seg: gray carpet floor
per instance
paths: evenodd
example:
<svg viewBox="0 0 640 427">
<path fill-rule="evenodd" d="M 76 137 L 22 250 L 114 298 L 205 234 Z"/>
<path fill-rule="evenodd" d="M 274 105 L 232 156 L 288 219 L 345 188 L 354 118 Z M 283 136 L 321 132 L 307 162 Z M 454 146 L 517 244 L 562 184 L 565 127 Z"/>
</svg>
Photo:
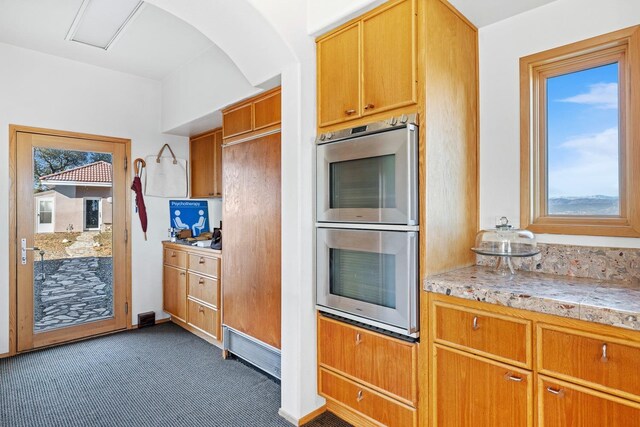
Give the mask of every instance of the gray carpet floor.
<svg viewBox="0 0 640 427">
<path fill-rule="evenodd" d="M 24 354 L 0 361 L 0 426 L 22 427 L 129 426 L 202 426 L 291 426 L 277 414 L 280 402 L 280 385 L 270 378 L 236 360 L 223 360 L 218 349 L 173 324 L 167 323 L 153 327 L 130 331 Z M 331 414 L 325 413 L 307 425 L 315 427 L 343 427 L 349 425 Z"/>
</svg>

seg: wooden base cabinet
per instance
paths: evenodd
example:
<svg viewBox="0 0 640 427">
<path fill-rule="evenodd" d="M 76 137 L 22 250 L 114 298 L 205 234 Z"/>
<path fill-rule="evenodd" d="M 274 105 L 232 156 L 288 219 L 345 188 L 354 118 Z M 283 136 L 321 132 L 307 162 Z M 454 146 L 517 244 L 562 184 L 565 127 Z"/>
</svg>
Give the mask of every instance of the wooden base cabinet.
<svg viewBox="0 0 640 427">
<path fill-rule="evenodd" d="M 417 344 L 393 338 L 342 322 L 318 315 L 318 333 L 319 393 L 328 400 L 327 409 L 335 413 L 355 425 L 390 426 L 408 426 L 417 425 Z"/>
<path fill-rule="evenodd" d="M 434 426 L 447 427 L 471 426 L 476 427 L 496 427 L 501 426 L 520 427 L 529 427 L 533 425 L 533 388 L 531 372 L 485 358 L 442 346 L 436 345 L 434 349 L 434 389 L 433 393 L 434 405 Z"/>
<path fill-rule="evenodd" d="M 222 340 L 221 329 L 222 320 L 220 298 L 221 291 L 220 274 L 221 252 L 208 249 L 195 248 L 164 242 L 163 294 L 163 310 L 170 314 L 172 321 L 213 344 L 220 345 Z"/>
<path fill-rule="evenodd" d="M 430 383 L 429 394 L 430 412 L 424 419 L 430 418 L 432 427 L 522 426 L 555 427 L 640 427 L 640 332 L 631 330 L 435 294 L 424 294 L 428 301 L 429 353 L 421 352 L 421 364 L 428 364 Z"/>
</svg>

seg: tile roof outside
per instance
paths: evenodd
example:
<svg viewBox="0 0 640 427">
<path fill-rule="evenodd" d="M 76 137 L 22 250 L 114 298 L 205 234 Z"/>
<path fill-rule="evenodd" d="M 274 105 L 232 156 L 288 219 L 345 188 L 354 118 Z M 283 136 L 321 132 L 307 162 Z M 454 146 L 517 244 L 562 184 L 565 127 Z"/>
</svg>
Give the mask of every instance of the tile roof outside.
<svg viewBox="0 0 640 427">
<path fill-rule="evenodd" d="M 112 165 L 104 161 L 99 161 L 90 164 L 51 174 L 40 177 L 41 181 L 79 182 L 96 183 L 112 183 Z"/>
</svg>

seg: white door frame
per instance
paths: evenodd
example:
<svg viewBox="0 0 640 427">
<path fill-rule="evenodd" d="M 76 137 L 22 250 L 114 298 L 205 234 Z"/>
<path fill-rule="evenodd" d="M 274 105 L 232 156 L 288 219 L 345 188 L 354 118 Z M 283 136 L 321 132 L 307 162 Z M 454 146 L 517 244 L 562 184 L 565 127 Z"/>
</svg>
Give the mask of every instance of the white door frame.
<svg viewBox="0 0 640 427">
<path fill-rule="evenodd" d="M 54 232 L 55 228 L 55 197 L 48 196 L 46 197 L 35 197 L 36 202 L 36 233 L 50 233 Z M 42 224 L 40 222 L 40 201 L 51 201 L 52 210 L 51 211 L 51 223 L 47 224 Z M 42 226 L 46 225 L 46 227 Z"/>
<path fill-rule="evenodd" d="M 102 197 L 83 197 L 83 231 L 93 231 L 101 229 L 102 221 Z M 98 213 L 98 228 L 87 228 L 87 220 L 86 222 L 87 217 L 86 202 L 88 200 L 97 200 L 99 208 Z"/>
</svg>

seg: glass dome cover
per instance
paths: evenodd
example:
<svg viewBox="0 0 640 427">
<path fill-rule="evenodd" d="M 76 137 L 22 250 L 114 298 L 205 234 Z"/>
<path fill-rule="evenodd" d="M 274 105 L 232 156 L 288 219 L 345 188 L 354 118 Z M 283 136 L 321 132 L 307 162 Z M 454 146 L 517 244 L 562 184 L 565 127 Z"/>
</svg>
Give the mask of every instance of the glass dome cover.
<svg viewBox="0 0 640 427">
<path fill-rule="evenodd" d="M 485 230 L 481 230 L 476 237 L 475 246 L 471 249 L 475 252 L 482 255 L 506 257 L 527 257 L 537 255 L 540 251 L 537 247 L 536 236 L 528 230 L 514 229 L 506 217 L 502 217 L 495 229 Z"/>
</svg>

